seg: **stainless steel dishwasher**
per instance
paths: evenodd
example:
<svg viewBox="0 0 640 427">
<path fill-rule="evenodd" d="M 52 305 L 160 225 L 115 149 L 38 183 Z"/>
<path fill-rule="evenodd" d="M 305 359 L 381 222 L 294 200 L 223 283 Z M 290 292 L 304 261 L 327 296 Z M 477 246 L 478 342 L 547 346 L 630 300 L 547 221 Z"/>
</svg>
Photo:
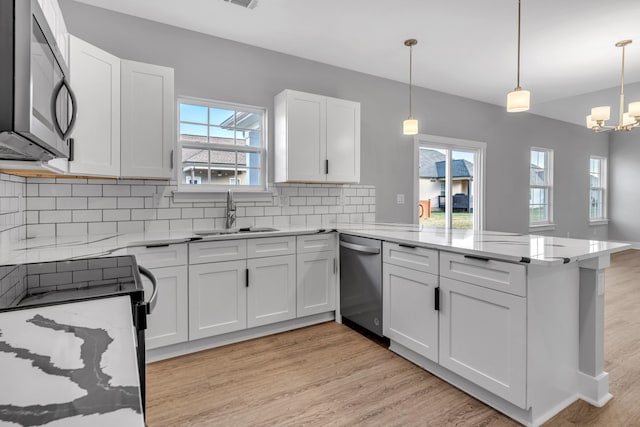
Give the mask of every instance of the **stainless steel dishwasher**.
<svg viewBox="0 0 640 427">
<path fill-rule="evenodd" d="M 340 310 L 343 318 L 363 328 L 380 337 L 383 337 L 382 320 L 382 278 L 381 241 L 379 240 L 340 234 Z"/>
</svg>

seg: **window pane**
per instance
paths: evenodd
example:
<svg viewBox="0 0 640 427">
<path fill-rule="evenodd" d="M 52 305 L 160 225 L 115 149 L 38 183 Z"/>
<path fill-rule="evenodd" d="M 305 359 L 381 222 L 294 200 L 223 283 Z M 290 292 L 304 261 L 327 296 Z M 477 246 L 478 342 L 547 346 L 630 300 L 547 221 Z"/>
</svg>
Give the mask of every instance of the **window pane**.
<svg viewBox="0 0 640 427">
<path fill-rule="evenodd" d="M 548 205 L 538 205 L 534 204 L 530 206 L 529 212 L 530 218 L 530 222 L 534 223 L 539 222 L 546 222 L 548 217 L 547 213 Z"/>
<path fill-rule="evenodd" d="M 600 174 L 592 173 L 591 172 L 590 179 L 590 183 L 591 187 L 602 187 L 601 183 L 601 179 Z"/>
<path fill-rule="evenodd" d="M 232 110 L 217 108 L 209 108 L 210 114 L 210 122 L 209 124 L 223 127 L 232 128 L 235 126 L 234 119 L 234 111 Z"/>
<path fill-rule="evenodd" d="M 236 128 L 240 129 L 253 130 L 260 129 L 261 125 L 261 118 L 262 114 L 250 112 L 236 111 Z"/>
<path fill-rule="evenodd" d="M 185 122 L 189 122 L 207 124 L 207 107 L 203 106 L 194 105 L 186 104 L 180 104 L 180 121 Z"/>
<path fill-rule="evenodd" d="M 595 218 L 603 218 L 603 203 L 602 190 L 591 190 L 590 195 L 590 218 L 594 219 Z"/>
<path fill-rule="evenodd" d="M 231 129 L 228 129 L 214 126 L 210 126 L 209 130 L 210 134 L 210 142 L 215 143 L 230 144 L 234 144 L 234 136 L 235 132 Z"/>
<path fill-rule="evenodd" d="M 600 165 L 601 159 L 595 158 L 591 158 L 590 161 L 590 172 L 593 173 L 600 173 L 601 167 Z"/>
<path fill-rule="evenodd" d="M 184 135 L 205 137 L 205 142 L 207 135 L 207 126 L 201 125 L 197 125 L 184 123 L 180 123 L 180 130 L 181 138 L 185 140 Z"/>
<path fill-rule="evenodd" d="M 208 150 L 203 150 L 183 148 L 182 151 L 183 177 L 183 184 L 204 184 L 208 183 L 208 170 L 209 154 Z"/>
</svg>

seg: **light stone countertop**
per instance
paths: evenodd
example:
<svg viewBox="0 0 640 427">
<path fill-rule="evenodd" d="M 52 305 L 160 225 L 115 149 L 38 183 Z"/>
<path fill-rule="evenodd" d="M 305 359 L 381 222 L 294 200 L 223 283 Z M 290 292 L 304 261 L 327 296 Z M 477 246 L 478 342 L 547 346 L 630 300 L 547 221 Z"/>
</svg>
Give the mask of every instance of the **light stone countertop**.
<svg viewBox="0 0 640 427">
<path fill-rule="evenodd" d="M 562 238 L 489 231 L 480 232 L 471 230 L 435 228 L 402 224 L 362 223 L 334 223 L 318 226 L 300 226 L 282 227 L 273 232 L 248 232 L 201 237 L 196 235 L 196 231 L 177 231 L 48 238 L 37 238 L 24 240 L 0 252 L 0 265 L 4 265 L 83 258 L 93 256 L 108 256 L 127 247 L 163 244 L 184 243 L 197 239 L 203 241 L 270 237 L 286 235 L 312 234 L 321 231 L 334 231 L 393 242 L 401 243 L 514 262 L 522 262 L 548 266 L 584 260 L 630 248 L 629 244 L 603 241 Z"/>
</svg>

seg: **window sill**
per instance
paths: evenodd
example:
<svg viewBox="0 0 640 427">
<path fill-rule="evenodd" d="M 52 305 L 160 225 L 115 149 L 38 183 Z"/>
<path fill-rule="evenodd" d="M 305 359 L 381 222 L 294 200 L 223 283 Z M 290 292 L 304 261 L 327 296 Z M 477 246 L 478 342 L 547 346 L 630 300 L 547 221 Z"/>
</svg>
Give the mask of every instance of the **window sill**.
<svg viewBox="0 0 640 427">
<path fill-rule="evenodd" d="M 530 233 L 534 232 L 551 231 L 555 230 L 556 226 L 556 224 L 542 224 L 538 225 L 530 225 L 529 227 L 529 231 Z"/>
<path fill-rule="evenodd" d="M 590 220 L 589 222 L 589 226 L 595 226 L 604 225 L 608 225 L 609 221 L 609 219 L 598 219 L 596 220 Z"/>
<path fill-rule="evenodd" d="M 199 190 L 201 189 L 179 189 L 172 192 L 174 201 L 179 202 L 226 201 L 227 195 L 227 190 L 219 189 Z M 268 190 L 232 190 L 233 197 L 235 201 L 240 201 L 269 202 L 273 200 L 274 193 Z"/>
</svg>

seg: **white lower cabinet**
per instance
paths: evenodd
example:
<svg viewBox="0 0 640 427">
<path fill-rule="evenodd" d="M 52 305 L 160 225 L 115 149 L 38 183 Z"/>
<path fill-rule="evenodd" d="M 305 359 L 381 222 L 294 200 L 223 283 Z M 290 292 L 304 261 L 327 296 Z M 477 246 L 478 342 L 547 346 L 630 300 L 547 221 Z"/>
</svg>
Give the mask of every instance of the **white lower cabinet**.
<svg viewBox="0 0 640 427">
<path fill-rule="evenodd" d="M 301 317 L 335 310 L 337 268 L 335 251 L 323 251 L 317 252 L 297 253 L 297 316 Z"/>
<path fill-rule="evenodd" d="M 153 311 L 147 318 L 147 329 L 145 334 L 147 350 L 188 341 L 188 291 L 187 266 L 180 266 L 157 268 L 151 270 L 157 281 L 158 289 L 158 296 L 157 303 Z"/>
<path fill-rule="evenodd" d="M 526 408 L 526 298 L 447 278 L 440 277 L 440 341 L 439 362 L 442 366 L 516 405 L 522 408 Z"/>
<path fill-rule="evenodd" d="M 433 361 L 438 363 L 438 313 L 435 309 L 435 290 L 438 285 L 438 276 L 432 274 L 410 269 L 387 263 L 383 263 L 383 332 L 386 337 Z"/>
<path fill-rule="evenodd" d="M 296 318 L 296 261 L 294 255 L 250 259 L 246 262 L 248 272 L 246 285 L 247 295 L 247 327 L 253 327 Z"/>
<path fill-rule="evenodd" d="M 189 339 L 192 340 L 245 329 L 247 325 L 247 318 L 246 259 L 233 261 L 190 265 L 189 270 Z"/>
</svg>

